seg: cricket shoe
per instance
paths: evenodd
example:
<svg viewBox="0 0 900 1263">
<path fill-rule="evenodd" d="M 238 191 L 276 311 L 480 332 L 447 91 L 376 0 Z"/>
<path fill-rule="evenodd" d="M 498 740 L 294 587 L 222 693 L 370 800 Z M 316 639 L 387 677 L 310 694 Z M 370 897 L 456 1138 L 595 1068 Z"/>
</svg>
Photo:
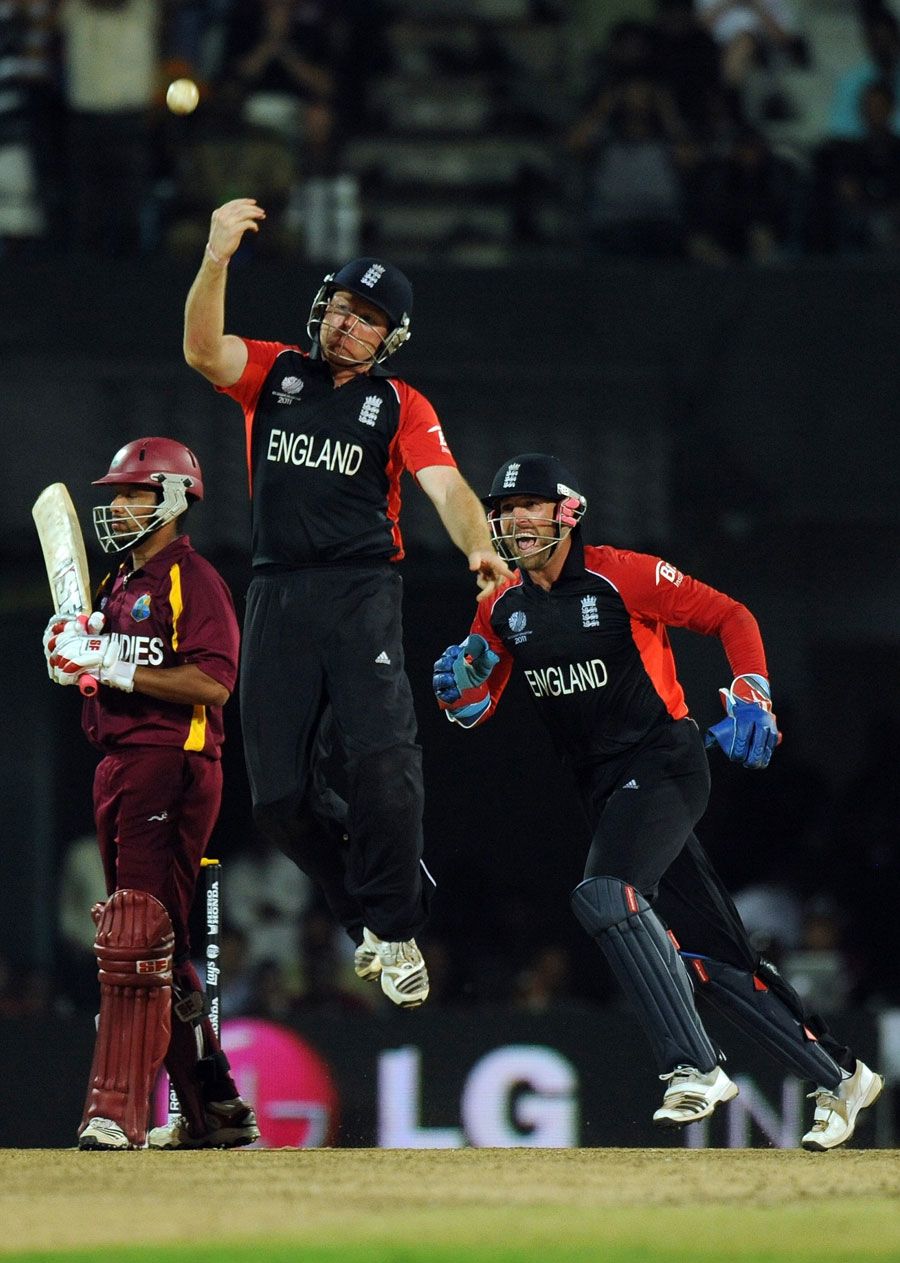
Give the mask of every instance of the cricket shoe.
<svg viewBox="0 0 900 1263">
<path fill-rule="evenodd" d="M 365 941 L 356 948 L 354 955 L 354 970 L 357 976 L 363 980 L 372 981 L 376 980 L 381 973 L 382 965 L 376 948 Z"/>
<path fill-rule="evenodd" d="M 693 1067 L 681 1065 L 671 1072 L 660 1075 L 660 1079 L 669 1082 L 664 1094 L 662 1105 L 653 1115 L 654 1124 L 667 1128 L 677 1128 L 709 1117 L 719 1105 L 738 1096 L 738 1087 L 718 1066 L 706 1074 Z"/>
<path fill-rule="evenodd" d="M 380 975 L 382 991 L 397 1005 L 404 1008 L 416 1007 L 422 1004 L 429 994 L 429 980 L 424 960 L 414 940 L 392 941 L 382 940 L 365 927 L 363 946 L 375 952 L 380 963 Z"/>
<path fill-rule="evenodd" d="M 813 1124 L 810 1130 L 802 1137 L 801 1144 L 803 1148 L 812 1151 L 825 1151 L 840 1146 L 852 1137 L 860 1111 L 872 1105 L 879 1098 L 884 1086 L 883 1077 L 869 1069 L 862 1061 L 857 1060 L 854 1074 L 843 1080 L 836 1089 L 820 1087 L 808 1095 L 816 1101 Z"/>
<path fill-rule="evenodd" d="M 151 1130 L 148 1137 L 148 1147 L 152 1149 L 228 1149 L 252 1144 L 259 1139 L 260 1133 L 254 1110 L 238 1097 L 229 1101 L 207 1102 L 204 1109 L 208 1131 L 200 1138 L 192 1135 L 183 1116 L 179 1115 L 169 1123 Z"/>
<path fill-rule="evenodd" d="M 127 1136 L 119 1124 L 109 1118 L 95 1117 L 90 1119 L 78 1138 L 78 1149 L 87 1151 L 102 1150 L 127 1150 L 133 1147 Z"/>
</svg>

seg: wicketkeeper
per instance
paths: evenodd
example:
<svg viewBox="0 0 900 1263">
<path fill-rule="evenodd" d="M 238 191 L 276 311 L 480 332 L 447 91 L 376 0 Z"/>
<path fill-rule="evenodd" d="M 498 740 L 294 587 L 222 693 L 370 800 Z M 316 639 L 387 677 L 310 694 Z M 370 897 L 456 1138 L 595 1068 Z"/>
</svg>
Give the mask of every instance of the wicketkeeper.
<svg viewBox="0 0 900 1263">
<path fill-rule="evenodd" d="M 584 878 L 571 895 L 572 910 L 587 933 L 598 943 L 649 1038 L 666 1091 L 652 1119 L 662 1127 L 679 1127 L 706 1117 L 738 1093 L 694 1006 L 694 993 L 704 997 L 792 1073 L 812 1082 L 816 1105 L 813 1125 L 801 1140 L 807 1150 L 830 1150 L 851 1138 L 858 1114 L 878 1098 L 884 1081 L 835 1038 L 820 1016 L 806 1012 L 800 998 L 776 969 L 753 949 L 732 901 L 693 832 L 707 805 L 710 777 L 703 739 L 686 706 L 666 628 L 674 625 L 719 638 L 735 678 L 722 694 L 727 716 L 708 731 L 705 745 L 720 747 L 728 758 L 753 770 L 766 768 L 780 738 L 772 710 L 765 653 L 756 620 L 746 607 L 654 556 L 583 543 L 579 526 L 587 504 L 576 479 L 551 456 L 529 453 L 511 459 L 498 470 L 486 501 L 496 548 L 519 568 L 516 579 L 482 601 L 464 643 L 449 646 L 434 665 L 434 691 L 449 720 L 468 729 L 492 716 L 515 663 L 520 666 L 560 756 L 572 766 L 592 831 Z"/>
<path fill-rule="evenodd" d="M 202 986 L 190 959 L 188 917 L 204 852 L 221 806 L 222 709 L 236 682 L 239 632 L 230 591 L 214 568 L 194 551 L 181 526 L 191 503 L 203 499 L 203 477 L 196 456 L 184 445 L 168 438 L 146 438 L 127 444 L 115 456 L 106 475 L 93 484 L 112 488 L 112 503 L 94 509 L 94 526 L 104 552 L 127 555 L 118 568 L 102 582 L 88 628 L 56 616 L 43 637 L 51 680 L 72 686 L 86 673 L 99 680 L 99 691 L 83 703 L 82 727 L 102 755 L 94 780 L 94 815 L 109 897 L 93 908 L 100 987 L 100 1008 L 96 1044 L 78 1143 L 81 1149 L 140 1149 L 148 1143 L 150 1096 L 163 1060 L 183 1110 L 172 1123 L 149 1132 L 150 1148 L 230 1147 L 252 1143 L 260 1136 L 253 1111 L 239 1096 L 205 1010 Z"/>
</svg>

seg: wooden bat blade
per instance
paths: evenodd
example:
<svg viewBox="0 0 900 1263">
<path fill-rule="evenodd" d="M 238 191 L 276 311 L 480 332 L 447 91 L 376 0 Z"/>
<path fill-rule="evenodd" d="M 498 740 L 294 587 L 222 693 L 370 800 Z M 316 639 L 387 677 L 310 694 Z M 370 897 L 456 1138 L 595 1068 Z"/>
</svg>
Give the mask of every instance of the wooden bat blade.
<svg viewBox="0 0 900 1263">
<path fill-rule="evenodd" d="M 55 612 L 72 616 L 89 613 L 91 608 L 89 574 L 83 536 L 71 496 L 63 483 L 55 483 L 44 489 L 33 505 L 32 512 L 42 549 Z"/>
</svg>

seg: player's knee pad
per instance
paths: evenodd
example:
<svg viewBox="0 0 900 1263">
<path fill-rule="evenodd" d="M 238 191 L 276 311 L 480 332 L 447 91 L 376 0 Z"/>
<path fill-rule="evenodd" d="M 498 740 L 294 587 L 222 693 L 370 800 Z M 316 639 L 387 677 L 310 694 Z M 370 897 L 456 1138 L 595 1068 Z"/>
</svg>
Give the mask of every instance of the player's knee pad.
<svg viewBox="0 0 900 1263">
<path fill-rule="evenodd" d="M 100 980 L 100 1010 L 94 1058 L 81 1128 L 93 1117 L 109 1117 L 120 1125 L 133 1145 L 143 1145 L 147 1131 L 150 1093 L 169 1044 L 174 933 L 168 912 L 156 898 L 140 890 L 119 890 L 106 901 L 98 919 L 95 946 Z"/>
<path fill-rule="evenodd" d="M 619 982 L 634 1007 L 649 1039 L 661 1071 L 667 1071 L 682 1063 L 708 1073 L 719 1059 L 695 1009 L 690 981 L 672 941 L 650 905 L 635 887 L 615 877 L 591 877 L 578 885 L 571 896 L 572 909 L 584 929 L 597 941 Z"/>
<path fill-rule="evenodd" d="M 794 1011 L 772 985 L 771 967 L 764 967 L 755 973 L 710 958 L 684 953 L 684 958 L 695 981 L 698 995 L 704 997 L 726 1017 L 793 1074 L 825 1087 L 837 1087 L 842 1077 L 840 1068 L 804 1023 L 802 1013 Z"/>
</svg>

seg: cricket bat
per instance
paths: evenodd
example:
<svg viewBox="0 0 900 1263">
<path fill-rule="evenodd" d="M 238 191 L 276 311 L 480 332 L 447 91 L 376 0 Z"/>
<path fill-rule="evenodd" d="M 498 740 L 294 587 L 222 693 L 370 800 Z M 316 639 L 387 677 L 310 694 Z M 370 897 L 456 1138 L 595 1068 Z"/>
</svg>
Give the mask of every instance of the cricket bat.
<svg viewBox="0 0 900 1263">
<path fill-rule="evenodd" d="M 87 619 L 91 612 L 90 582 L 84 540 L 72 499 L 65 485 L 61 482 L 52 484 L 43 490 L 31 508 L 43 554 L 55 612 L 66 617 Z M 92 676 L 84 673 L 79 679 L 79 689 L 84 696 L 94 696 L 98 690 L 98 681 Z"/>
</svg>

